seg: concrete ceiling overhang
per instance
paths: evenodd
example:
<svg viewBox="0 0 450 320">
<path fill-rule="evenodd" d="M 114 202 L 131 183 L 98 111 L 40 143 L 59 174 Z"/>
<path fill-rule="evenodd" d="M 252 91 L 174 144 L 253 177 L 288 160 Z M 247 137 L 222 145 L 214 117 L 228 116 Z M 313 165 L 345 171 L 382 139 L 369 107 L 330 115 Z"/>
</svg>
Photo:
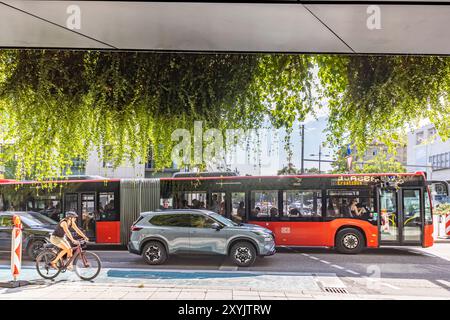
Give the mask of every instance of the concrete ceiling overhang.
<svg viewBox="0 0 450 320">
<path fill-rule="evenodd" d="M 356 3 L 345 1 L 274 1 L 268 3 L 184 2 L 113 1 L 62 1 L 6 0 L 0 2 L 0 47 L 135 50 L 249 52 L 334 53 L 413 54 L 450 55 L 450 1 L 421 2 L 417 1 L 360 1 Z M 375 13 L 378 25 L 374 28 L 373 23 Z"/>
</svg>

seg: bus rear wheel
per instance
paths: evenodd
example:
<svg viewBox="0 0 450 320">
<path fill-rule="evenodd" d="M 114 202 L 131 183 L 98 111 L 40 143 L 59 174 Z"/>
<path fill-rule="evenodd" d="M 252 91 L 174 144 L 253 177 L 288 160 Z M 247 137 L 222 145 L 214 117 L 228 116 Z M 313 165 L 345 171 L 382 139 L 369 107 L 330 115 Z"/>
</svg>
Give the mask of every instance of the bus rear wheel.
<svg viewBox="0 0 450 320">
<path fill-rule="evenodd" d="M 339 253 L 348 254 L 355 254 L 360 253 L 364 249 L 365 245 L 365 240 L 363 234 L 359 230 L 352 228 L 344 228 L 337 233 L 336 238 L 336 248 Z"/>
</svg>

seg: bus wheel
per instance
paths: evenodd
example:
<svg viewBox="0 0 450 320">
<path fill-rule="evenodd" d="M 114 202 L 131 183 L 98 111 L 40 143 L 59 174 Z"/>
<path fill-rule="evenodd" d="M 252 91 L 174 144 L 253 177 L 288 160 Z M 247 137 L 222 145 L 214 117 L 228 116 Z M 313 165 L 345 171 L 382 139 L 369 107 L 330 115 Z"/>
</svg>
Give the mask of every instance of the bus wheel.
<svg viewBox="0 0 450 320">
<path fill-rule="evenodd" d="M 244 241 L 234 244 L 230 251 L 230 257 L 234 264 L 238 266 L 244 267 L 248 267 L 252 265 L 256 259 L 256 251 L 254 247 L 251 243 Z"/>
<path fill-rule="evenodd" d="M 167 257 L 167 253 L 165 248 L 163 244 L 157 241 L 151 241 L 146 244 L 145 245 L 142 252 L 142 256 L 143 258 L 148 264 L 153 265 L 157 265 L 162 264 L 166 261 Z"/>
<path fill-rule="evenodd" d="M 364 235 L 359 230 L 352 228 L 344 228 L 337 233 L 336 238 L 336 248 L 338 252 L 346 254 L 356 254 L 362 251 L 365 245 Z"/>
</svg>

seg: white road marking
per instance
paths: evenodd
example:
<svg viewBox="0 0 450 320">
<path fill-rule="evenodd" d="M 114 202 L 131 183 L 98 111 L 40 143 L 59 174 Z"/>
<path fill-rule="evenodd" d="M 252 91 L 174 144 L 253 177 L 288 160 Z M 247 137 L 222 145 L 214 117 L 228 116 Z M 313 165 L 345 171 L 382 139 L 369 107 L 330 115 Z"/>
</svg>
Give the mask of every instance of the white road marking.
<svg viewBox="0 0 450 320">
<path fill-rule="evenodd" d="M 319 258 L 312 256 L 308 257 L 314 260 L 321 260 Z"/>
<path fill-rule="evenodd" d="M 438 282 L 444 285 L 445 286 L 449 287 L 450 289 L 450 282 L 445 280 L 435 280 Z"/>
<path fill-rule="evenodd" d="M 342 270 L 345 268 L 338 265 L 331 265 L 332 267 Z"/>
<path fill-rule="evenodd" d="M 360 273 L 354 271 L 349 269 L 346 269 L 345 271 L 352 274 L 356 275 L 360 275 Z"/>
<path fill-rule="evenodd" d="M 327 264 L 332 264 L 329 262 L 324 260 L 320 260 L 320 262 Z"/>
<path fill-rule="evenodd" d="M 302 253 L 303 256 L 310 257 L 310 255 L 305 253 Z"/>
<path fill-rule="evenodd" d="M 219 270 L 224 271 L 237 271 L 238 269 L 238 267 L 236 266 L 229 266 L 221 265 L 219 268 Z"/>
</svg>

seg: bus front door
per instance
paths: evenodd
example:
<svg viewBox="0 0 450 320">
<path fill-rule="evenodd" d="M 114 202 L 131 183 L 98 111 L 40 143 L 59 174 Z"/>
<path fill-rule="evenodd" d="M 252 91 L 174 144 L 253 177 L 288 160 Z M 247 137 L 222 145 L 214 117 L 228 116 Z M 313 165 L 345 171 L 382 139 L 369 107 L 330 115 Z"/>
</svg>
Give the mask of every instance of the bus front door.
<svg viewBox="0 0 450 320">
<path fill-rule="evenodd" d="M 395 245 L 417 245 L 422 243 L 423 223 L 422 218 L 423 204 L 421 200 L 422 189 L 418 188 L 404 188 L 399 190 L 391 189 L 381 189 L 379 197 L 380 219 L 379 227 L 380 237 L 380 244 Z"/>
</svg>

